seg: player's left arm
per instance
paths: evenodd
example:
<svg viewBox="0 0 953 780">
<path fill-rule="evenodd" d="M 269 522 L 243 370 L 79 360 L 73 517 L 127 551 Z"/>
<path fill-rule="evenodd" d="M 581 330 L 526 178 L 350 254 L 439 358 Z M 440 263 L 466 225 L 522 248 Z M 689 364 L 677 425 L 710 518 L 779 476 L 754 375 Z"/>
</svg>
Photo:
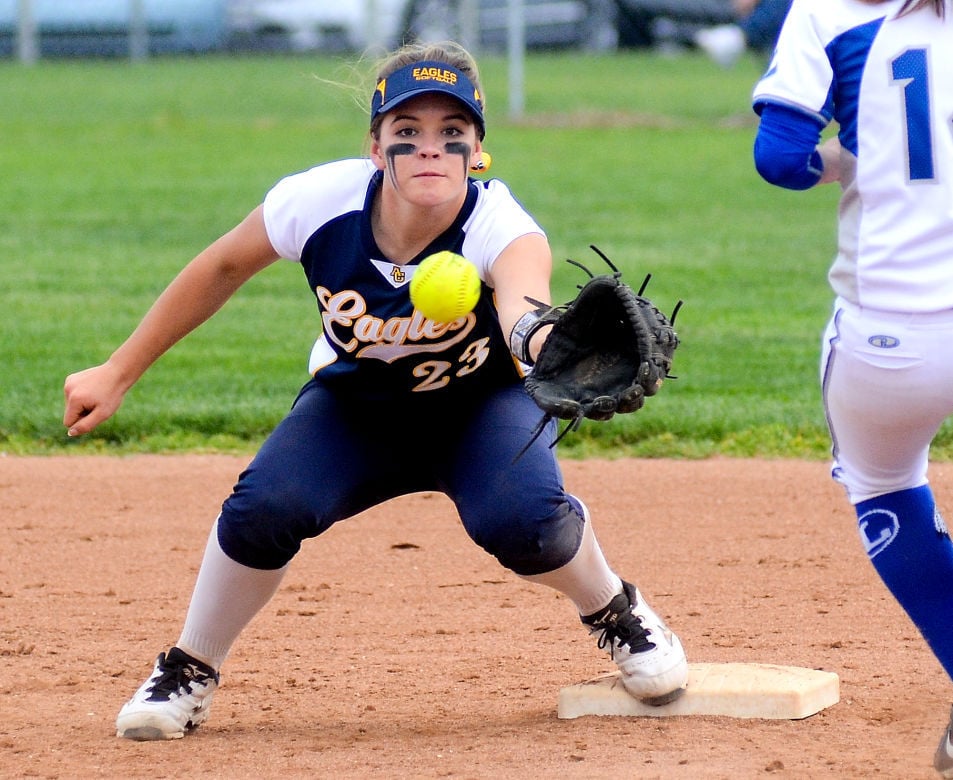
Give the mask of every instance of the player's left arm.
<svg viewBox="0 0 953 780">
<path fill-rule="evenodd" d="M 528 298 L 548 305 L 551 301 L 550 283 L 552 270 L 552 254 L 548 241 L 543 234 L 531 233 L 520 237 L 511 242 L 495 261 L 490 269 L 488 282 L 494 288 L 496 304 L 504 337 L 508 339 L 518 320 L 527 312 L 537 308 Z M 530 354 L 535 358 L 549 328 L 533 336 L 530 346 Z"/>
<path fill-rule="evenodd" d="M 762 106 L 759 125 L 754 144 L 754 160 L 757 171 L 767 182 L 790 190 L 806 190 L 818 184 L 834 180 L 825 176 L 825 165 L 831 161 L 824 156 L 819 146 L 824 125 L 817 117 L 788 106 L 768 103 Z"/>
</svg>

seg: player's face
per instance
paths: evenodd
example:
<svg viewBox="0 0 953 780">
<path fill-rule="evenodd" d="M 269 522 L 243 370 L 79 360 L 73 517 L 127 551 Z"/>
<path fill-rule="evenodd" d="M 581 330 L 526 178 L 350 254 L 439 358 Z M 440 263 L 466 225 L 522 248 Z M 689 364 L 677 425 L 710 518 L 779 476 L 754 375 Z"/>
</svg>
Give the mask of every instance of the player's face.
<svg viewBox="0 0 953 780">
<path fill-rule="evenodd" d="M 411 99 L 385 115 L 377 138 L 372 140 L 371 156 L 378 168 L 385 171 L 386 178 L 401 197 L 421 206 L 437 206 L 464 196 L 469 167 L 477 160 L 482 149 L 472 117 L 459 101 L 448 95 L 428 94 Z"/>
</svg>

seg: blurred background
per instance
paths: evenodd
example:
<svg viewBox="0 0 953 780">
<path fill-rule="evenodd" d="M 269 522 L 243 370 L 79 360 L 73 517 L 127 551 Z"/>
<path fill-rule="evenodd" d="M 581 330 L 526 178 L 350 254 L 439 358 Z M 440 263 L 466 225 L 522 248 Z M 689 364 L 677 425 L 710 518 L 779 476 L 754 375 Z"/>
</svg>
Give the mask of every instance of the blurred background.
<svg viewBox="0 0 953 780">
<path fill-rule="evenodd" d="M 705 457 L 712 454 L 828 457 L 830 447 L 820 397 L 813 382 L 830 301 L 825 271 L 834 248 L 837 190 L 831 187 L 809 197 L 764 184 L 751 162 L 756 120 L 749 97 L 765 66 L 765 54 L 750 48 L 726 68 L 697 42 L 695 31 L 716 30 L 737 0 L 0 0 L 0 172 L 0 289 L 5 310 L 0 322 L 0 453 L 253 451 L 284 415 L 307 373 L 307 355 L 322 322 L 298 267 L 279 263 L 247 283 L 220 313 L 163 357 L 129 393 L 124 409 L 89 437 L 68 440 L 61 425 L 64 376 L 107 358 L 186 261 L 246 215 L 281 176 L 326 161 L 365 154 L 373 60 L 405 39 L 456 38 L 478 54 L 491 124 L 492 177 L 506 182 L 545 228 L 554 252 L 553 299 L 572 300 L 581 272 L 565 259 L 593 263 L 593 242 L 633 281 L 652 274 L 651 296 L 668 313 L 680 299 L 678 377 L 648 412 L 584 427 L 560 443 L 563 456 Z M 953 451 L 953 426 L 942 442 Z"/>
<path fill-rule="evenodd" d="M 0 57 L 31 61 L 41 57 L 141 57 L 163 54 L 260 51 L 345 53 L 391 49 L 405 41 L 456 39 L 475 52 L 501 52 L 513 45 L 514 34 L 521 48 L 540 50 L 564 49 L 603 52 L 626 48 L 653 48 L 669 52 L 694 47 L 693 37 L 699 29 L 733 21 L 732 0 L 0 0 Z"/>
</svg>

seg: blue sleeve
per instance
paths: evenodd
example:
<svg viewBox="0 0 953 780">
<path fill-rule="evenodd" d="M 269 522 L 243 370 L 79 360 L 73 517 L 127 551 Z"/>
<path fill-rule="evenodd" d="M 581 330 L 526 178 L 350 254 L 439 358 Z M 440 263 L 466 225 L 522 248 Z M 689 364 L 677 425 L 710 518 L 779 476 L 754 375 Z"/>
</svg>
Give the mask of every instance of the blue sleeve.
<svg viewBox="0 0 953 780">
<path fill-rule="evenodd" d="M 762 106 L 759 126 L 754 145 L 754 161 L 758 173 L 769 183 L 792 190 L 804 190 L 816 185 L 823 171 L 823 164 L 816 148 L 819 142 L 824 125 L 814 117 L 790 107 L 769 103 Z"/>
</svg>

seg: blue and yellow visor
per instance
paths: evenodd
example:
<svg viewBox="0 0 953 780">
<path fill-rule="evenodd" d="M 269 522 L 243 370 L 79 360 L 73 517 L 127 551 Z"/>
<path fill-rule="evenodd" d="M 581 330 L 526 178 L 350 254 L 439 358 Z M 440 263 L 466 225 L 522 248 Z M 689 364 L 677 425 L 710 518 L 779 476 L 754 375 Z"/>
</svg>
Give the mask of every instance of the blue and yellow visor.
<svg viewBox="0 0 953 780">
<path fill-rule="evenodd" d="M 408 65 L 398 69 L 378 82 L 371 101 L 371 123 L 380 115 L 389 111 L 416 96 L 431 93 L 441 93 L 450 95 L 461 101 L 473 115 L 480 139 L 485 137 L 485 122 L 483 112 L 483 98 L 479 91 L 464 73 L 445 63 L 434 61 L 423 61 Z"/>
</svg>

